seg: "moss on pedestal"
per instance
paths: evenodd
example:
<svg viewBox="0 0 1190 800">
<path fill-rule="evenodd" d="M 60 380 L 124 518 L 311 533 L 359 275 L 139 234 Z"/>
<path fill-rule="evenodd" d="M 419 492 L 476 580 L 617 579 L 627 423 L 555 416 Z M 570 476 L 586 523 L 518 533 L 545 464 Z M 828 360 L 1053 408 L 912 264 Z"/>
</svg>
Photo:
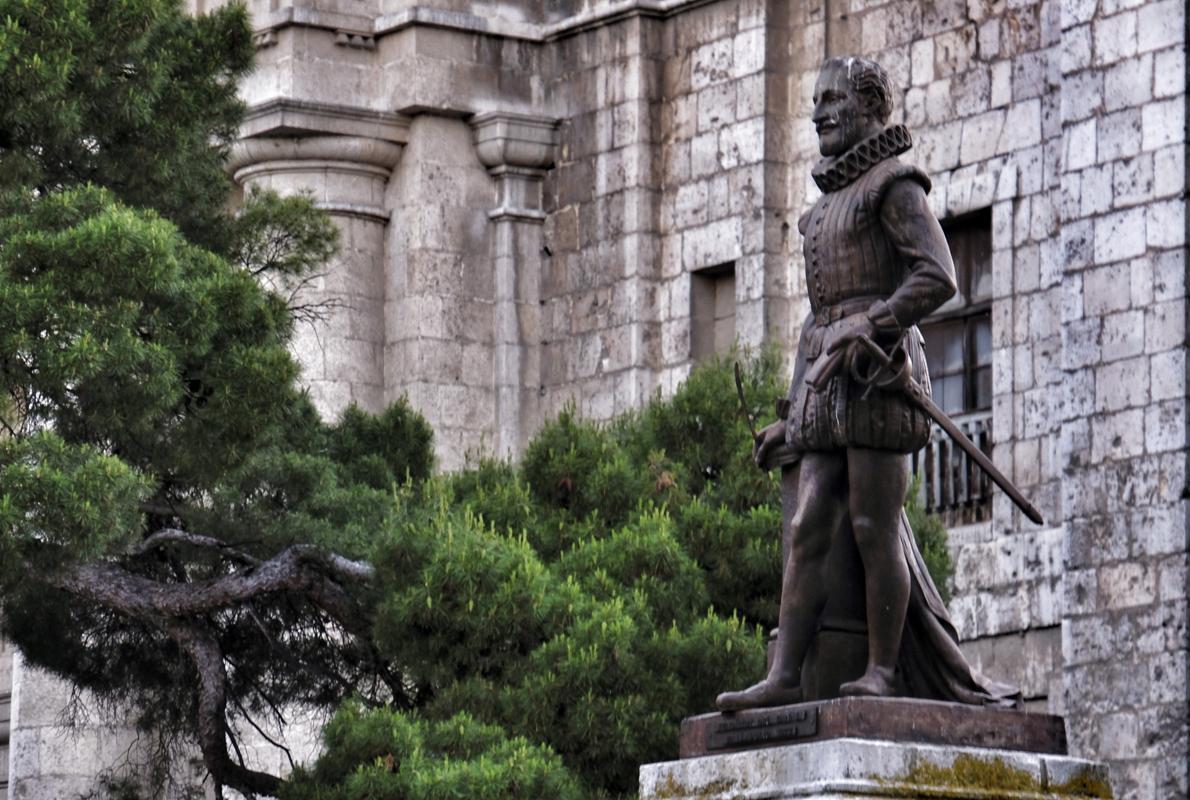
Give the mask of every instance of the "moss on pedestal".
<svg viewBox="0 0 1190 800">
<path fill-rule="evenodd" d="M 889 791 L 890 796 L 918 797 L 922 788 L 944 787 L 978 789 L 984 791 L 1003 791 L 1008 796 L 1028 795 L 1033 794 L 1059 798 L 1113 798 L 1110 786 L 1102 777 L 1092 771 L 1082 771 L 1062 783 L 1045 786 L 1030 772 L 1014 767 L 999 757 L 979 757 L 962 753 L 948 767 L 924 761 L 916 765 L 903 775 L 892 779 L 872 776 Z"/>
<path fill-rule="evenodd" d="M 735 781 L 727 779 L 720 779 L 693 789 L 678 782 L 673 775 L 669 774 L 662 785 L 658 786 L 650 797 L 654 800 L 667 800 L 671 798 L 694 798 L 710 800 L 729 790 L 736 788 L 744 788 Z"/>
</svg>

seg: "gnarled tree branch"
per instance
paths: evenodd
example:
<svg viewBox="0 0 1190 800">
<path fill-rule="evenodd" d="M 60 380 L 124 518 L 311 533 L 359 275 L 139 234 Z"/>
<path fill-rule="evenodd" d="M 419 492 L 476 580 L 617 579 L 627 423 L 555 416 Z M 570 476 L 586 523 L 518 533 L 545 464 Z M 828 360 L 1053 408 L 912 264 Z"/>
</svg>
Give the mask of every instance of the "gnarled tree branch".
<svg viewBox="0 0 1190 800">
<path fill-rule="evenodd" d="M 309 545 L 293 545 L 263 561 L 229 547 L 216 538 L 166 528 L 148 537 L 130 554 L 140 555 L 171 543 L 216 550 L 243 566 L 235 572 L 205 581 L 166 584 L 131 572 L 118 564 L 104 561 L 69 566 L 50 579 L 52 585 L 75 596 L 125 614 L 165 632 L 187 654 L 198 673 L 199 686 L 196 730 L 204 760 L 215 781 L 249 795 L 274 795 L 282 780 L 277 776 L 253 770 L 231 759 L 227 745 L 230 732 L 227 721 L 228 680 L 222 647 L 214 630 L 202 619 L 221 610 L 237 606 L 267 595 L 285 592 L 300 595 L 329 616 L 358 641 L 366 641 L 371 630 L 365 613 L 343 585 L 372 579 L 375 569 L 365 562 L 354 561 Z"/>
<path fill-rule="evenodd" d="M 68 568 L 52 579 L 54 585 L 73 594 L 91 599 L 149 622 L 165 616 L 172 617 L 191 616 L 239 604 L 259 595 L 289 590 L 306 594 L 350 631 L 357 608 L 347 593 L 327 573 L 353 580 L 370 578 L 375 572 L 371 565 L 336 556 L 329 556 L 319 549 L 309 545 L 293 545 L 267 560 L 228 575 L 209 580 L 182 584 L 166 584 L 133 574 L 113 563 L 103 562 L 81 564 Z"/>
<path fill-rule="evenodd" d="M 176 619 L 167 621 L 162 627 L 189 655 L 198 672 L 200 683 L 197 712 L 197 729 L 200 749 L 207 767 L 223 783 L 249 795 L 262 794 L 274 796 L 281 784 L 281 779 L 271 774 L 252 770 L 232 759 L 227 749 L 226 692 L 226 676 L 221 649 L 217 638 L 207 627 L 196 622 L 184 622 Z"/>
<path fill-rule="evenodd" d="M 255 566 L 260 564 L 260 560 L 249 555 L 213 537 L 196 534 L 176 529 L 166 528 L 153 533 L 130 551 L 131 555 L 142 555 L 151 551 L 169 544 L 182 544 L 199 548 L 216 550 L 236 562 Z"/>
</svg>

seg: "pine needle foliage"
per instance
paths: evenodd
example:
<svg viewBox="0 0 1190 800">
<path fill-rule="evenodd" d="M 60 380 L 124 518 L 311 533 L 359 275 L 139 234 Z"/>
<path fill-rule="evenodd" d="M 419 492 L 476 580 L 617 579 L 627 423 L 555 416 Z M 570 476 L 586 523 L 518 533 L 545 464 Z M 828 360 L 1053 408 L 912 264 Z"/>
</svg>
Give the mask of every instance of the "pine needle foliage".
<svg viewBox="0 0 1190 800">
<path fill-rule="evenodd" d="M 325 755 L 281 792 L 289 800 L 476 796 L 473 775 L 489 769 L 492 797 L 503 797 L 510 785 L 490 759 L 513 741 L 535 749 L 520 762 L 542 772 L 522 778 L 520 797 L 533 797 L 547 774 L 558 797 L 621 798 L 634 796 L 639 764 L 675 758 L 680 718 L 710 710 L 716 692 L 752 681 L 763 669 L 765 634 L 777 622 L 781 515 L 776 477 L 759 471 L 750 461 L 750 434 L 739 412 L 731 362 L 740 359 L 759 425 L 771 421 L 770 402 L 785 390 L 777 355 L 734 353 L 732 357 L 696 368 L 676 393 L 605 425 L 591 424 L 569 407 L 540 430 L 518 465 L 484 459 L 457 474 L 406 487 L 397 494 L 398 522 L 375 554 L 382 597 L 374 628 L 377 646 L 399 664 L 416 700 L 407 708 L 345 706 L 325 734 Z M 463 759 L 427 745 L 433 731 L 453 728 L 499 731 L 486 746 Z M 935 522 L 914 511 L 914 524 L 927 526 L 931 569 L 940 566 L 946 543 Z M 412 762 L 425 772 L 434 794 L 424 795 L 402 774 Z"/>
<path fill-rule="evenodd" d="M 271 793 L 279 779 L 232 760 L 238 732 L 279 717 L 289 702 L 335 706 L 361 686 L 381 684 L 390 699 L 404 687 L 371 645 L 367 580 L 369 540 L 391 513 L 391 489 L 431 471 L 431 436 L 427 424 L 402 402 L 375 417 L 351 410 L 340 423 L 323 423 L 295 382 L 299 371 L 288 350 L 295 324 L 318 314 L 295 294 L 337 249 L 338 228 L 306 198 L 254 192 L 231 214 L 231 185 L 223 167 L 244 113 L 235 82 L 250 69 L 253 51 L 247 10 L 234 2 L 206 15 L 188 16 L 178 0 L 0 0 L 0 386 L 0 633 L 17 644 L 31 663 L 62 676 L 94 702 L 122 710 L 153 739 L 154 765 L 135 765 L 160 778 L 175 748 L 198 743 L 218 795 L 224 785 L 257 794 Z"/>
<path fill-rule="evenodd" d="M 780 520 L 775 479 L 757 470 L 748 457 L 751 438 L 738 410 L 729 360 L 695 370 L 675 394 L 604 426 L 584 421 L 570 407 L 542 428 L 518 465 L 485 460 L 460 473 L 406 486 L 396 495 L 396 521 L 374 553 L 381 598 L 374 629 L 376 646 L 396 662 L 413 689 L 408 709 L 345 707 L 327 733 L 324 758 L 282 790 L 284 798 L 361 798 L 354 787 L 367 785 L 387 797 L 423 797 L 383 764 L 417 759 L 434 777 L 436 797 L 466 796 L 472 774 L 424 744 L 435 725 L 483 725 L 541 749 L 528 759 L 552 776 L 562 796 L 591 798 L 632 796 L 640 763 L 675 757 L 679 719 L 709 709 L 718 690 L 752 679 L 763 666 L 765 631 L 776 623 Z M 784 392 L 776 355 L 767 351 L 758 357 L 745 357 L 748 396 L 770 400 Z M 372 737 L 362 749 L 354 735 Z M 504 796 L 497 780 L 490 796 Z"/>
<path fill-rule="evenodd" d="M 176 225 L 190 242 L 223 253 L 231 246 L 225 208 L 229 186 L 222 167 L 236 135 L 244 109 L 236 94 L 236 82 L 250 70 L 254 51 L 246 9 L 238 3 L 202 16 L 185 15 L 178 0 L 0 0 L 0 181 L 0 185 L 30 187 L 42 193 L 87 183 L 108 187 L 125 205 L 153 209 Z"/>
</svg>

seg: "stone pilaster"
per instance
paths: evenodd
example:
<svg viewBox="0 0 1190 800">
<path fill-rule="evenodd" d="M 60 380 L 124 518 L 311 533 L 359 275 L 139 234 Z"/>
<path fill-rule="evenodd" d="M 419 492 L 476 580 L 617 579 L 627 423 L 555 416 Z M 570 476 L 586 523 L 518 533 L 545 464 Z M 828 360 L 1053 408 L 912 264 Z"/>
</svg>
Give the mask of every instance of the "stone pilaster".
<svg viewBox="0 0 1190 800">
<path fill-rule="evenodd" d="M 491 243 L 494 274 L 494 375 L 496 410 L 495 448 L 499 457 L 518 456 L 537 419 L 541 351 L 540 314 L 540 284 L 543 223 L 546 217 L 542 207 L 542 184 L 546 171 L 553 166 L 557 139 L 557 120 L 503 112 L 484 112 L 470 118 L 477 155 L 497 183 L 497 205 L 488 213 L 494 227 Z"/>
<path fill-rule="evenodd" d="M 275 104 L 250 116 L 245 129 L 255 134 L 236 143 L 228 168 L 237 183 L 246 190 L 273 189 L 282 194 L 309 193 L 319 207 L 327 211 L 341 230 L 340 253 L 326 271 L 300 290 L 294 302 L 316 308 L 323 318 L 314 324 L 299 324 L 293 348 L 303 367 L 302 379 L 322 413 L 334 417 L 352 402 L 374 412 L 385 403 L 384 353 L 385 235 L 390 213 L 384 204 L 388 180 L 401 155 L 408 124 L 401 116 L 298 103 Z"/>
</svg>

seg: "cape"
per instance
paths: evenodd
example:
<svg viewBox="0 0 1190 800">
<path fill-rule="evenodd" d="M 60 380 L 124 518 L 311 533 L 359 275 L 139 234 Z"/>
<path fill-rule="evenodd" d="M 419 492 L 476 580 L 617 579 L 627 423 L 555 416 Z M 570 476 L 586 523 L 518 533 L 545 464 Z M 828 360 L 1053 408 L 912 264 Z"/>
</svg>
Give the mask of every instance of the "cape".
<svg viewBox="0 0 1190 800">
<path fill-rule="evenodd" d="M 1018 688 L 986 679 L 971 667 L 959 647 L 958 635 L 922 557 L 911 529 L 907 515 L 902 508 L 899 529 L 901 548 L 910 571 L 911 590 L 897 669 L 909 696 L 962 703 L 1017 707 L 1023 702 Z"/>
</svg>

